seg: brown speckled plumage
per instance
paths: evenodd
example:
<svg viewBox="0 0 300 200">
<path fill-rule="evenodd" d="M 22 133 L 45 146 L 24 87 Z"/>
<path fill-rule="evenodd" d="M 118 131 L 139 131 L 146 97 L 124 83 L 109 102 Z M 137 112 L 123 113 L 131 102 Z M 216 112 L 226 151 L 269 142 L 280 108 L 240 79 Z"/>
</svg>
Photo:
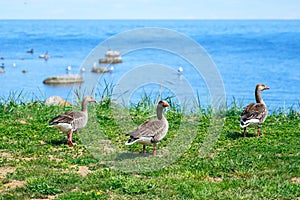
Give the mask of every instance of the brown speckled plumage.
<svg viewBox="0 0 300 200">
<path fill-rule="evenodd" d="M 258 137 L 260 137 L 260 129 L 262 125 L 266 119 L 268 114 L 268 110 L 266 105 L 261 96 L 261 91 L 270 89 L 266 85 L 262 84 L 257 84 L 255 91 L 255 93 L 256 103 L 251 103 L 246 106 L 243 111 L 240 117 L 239 116 L 240 125 L 243 129 L 244 127 L 244 137 L 246 137 L 246 127 L 252 124 L 257 124 L 258 126 Z"/>
<path fill-rule="evenodd" d="M 135 143 L 136 142 L 142 144 L 143 144 L 143 153 L 145 150 L 145 145 L 155 144 L 154 145 L 153 155 L 156 155 L 156 144 L 161 140 L 164 138 L 168 131 L 168 122 L 164 115 L 163 114 L 163 110 L 164 108 L 169 106 L 169 104 L 165 101 L 163 100 L 158 103 L 157 108 L 157 118 L 158 119 L 154 120 L 147 121 L 142 124 L 134 131 L 125 135 L 130 136 L 130 138 L 126 143 L 126 145 L 130 145 Z"/>
<path fill-rule="evenodd" d="M 78 131 L 82 129 L 86 126 L 88 119 L 88 117 L 87 106 L 89 102 L 97 102 L 91 96 L 87 96 L 83 98 L 82 106 L 82 110 L 80 111 L 73 111 L 67 112 L 58 116 L 54 118 L 50 121 L 50 126 L 54 126 L 58 128 L 61 131 L 67 134 L 68 134 L 68 143 L 70 146 L 74 146 L 76 144 L 72 142 L 72 136 L 73 132 Z"/>
</svg>

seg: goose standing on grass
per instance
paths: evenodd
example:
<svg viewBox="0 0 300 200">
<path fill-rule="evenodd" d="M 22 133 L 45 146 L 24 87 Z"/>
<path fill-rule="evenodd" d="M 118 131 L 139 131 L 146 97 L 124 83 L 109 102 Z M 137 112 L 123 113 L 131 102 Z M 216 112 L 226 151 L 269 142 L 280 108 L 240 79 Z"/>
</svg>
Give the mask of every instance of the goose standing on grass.
<svg viewBox="0 0 300 200">
<path fill-rule="evenodd" d="M 87 106 L 89 102 L 95 102 L 97 101 L 90 96 L 86 96 L 83 100 L 82 105 L 82 110 L 80 111 L 71 111 L 64 114 L 62 114 L 56 117 L 50 121 L 50 127 L 54 126 L 58 128 L 61 131 L 67 134 L 68 136 L 68 146 L 73 146 L 77 144 L 72 142 L 72 136 L 73 132 L 78 131 L 82 129 L 86 126 L 88 119 L 88 115 Z"/>
<path fill-rule="evenodd" d="M 137 142 L 138 143 L 143 144 L 143 154 L 145 151 L 145 146 L 147 145 L 154 144 L 153 154 L 155 157 L 156 153 L 156 147 L 158 142 L 164 138 L 168 131 L 168 122 L 164 115 L 163 114 L 163 110 L 164 108 L 169 106 L 169 105 L 166 101 L 162 100 L 158 102 L 157 109 L 157 120 L 153 120 L 147 121 L 142 124 L 134 131 L 130 133 L 126 134 L 126 136 L 130 136 L 130 138 L 125 144 L 125 145 L 129 145 L 133 144 Z"/>
<path fill-rule="evenodd" d="M 257 84 L 256 87 L 255 91 L 255 95 L 256 103 L 251 103 L 245 107 L 240 117 L 239 116 L 240 126 L 245 129 L 244 130 L 244 137 L 246 137 L 246 127 L 249 125 L 253 124 L 257 124 L 258 126 L 258 137 L 262 136 L 260 133 L 260 129 L 262 125 L 267 117 L 268 113 L 268 110 L 266 105 L 261 96 L 261 91 L 267 90 L 270 88 L 263 84 Z"/>
</svg>

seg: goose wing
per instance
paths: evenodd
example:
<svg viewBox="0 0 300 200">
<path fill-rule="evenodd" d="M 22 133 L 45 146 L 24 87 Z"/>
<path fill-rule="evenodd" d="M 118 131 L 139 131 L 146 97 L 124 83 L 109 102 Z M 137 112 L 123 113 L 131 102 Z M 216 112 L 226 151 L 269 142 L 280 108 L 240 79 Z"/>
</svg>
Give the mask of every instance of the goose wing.
<svg viewBox="0 0 300 200">
<path fill-rule="evenodd" d="M 161 132 L 164 126 L 163 125 L 163 121 L 159 120 L 149 120 L 151 121 L 147 121 L 142 124 L 133 132 L 128 135 L 131 136 L 135 138 L 146 137 L 153 137 L 159 133 L 160 132 Z"/>
<path fill-rule="evenodd" d="M 57 125 L 63 123 L 65 123 L 72 124 L 74 120 L 74 112 L 70 111 L 72 112 L 69 112 L 59 115 L 51 120 L 50 123 L 51 126 Z"/>
<path fill-rule="evenodd" d="M 262 122 L 266 115 L 267 111 L 267 109 L 265 105 L 261 103 L 252 103 L 248 105 L 247 105 L 243 111 L 239 119 L 241 122 L 241 126 L 247 125 L 250 123 L 257 123 Z"/>
</svg>

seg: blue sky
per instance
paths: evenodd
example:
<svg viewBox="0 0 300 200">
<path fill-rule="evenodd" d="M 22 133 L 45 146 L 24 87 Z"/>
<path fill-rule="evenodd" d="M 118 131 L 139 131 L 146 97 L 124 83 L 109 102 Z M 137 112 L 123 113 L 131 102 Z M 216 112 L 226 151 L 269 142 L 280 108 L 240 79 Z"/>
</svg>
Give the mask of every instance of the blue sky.
<svg viewBox="0 0 300 200">
<path fill-rule="evenodd" d="M 0 19 L 300 19 L 300 0 L 6 0 L 1 2 Z"/>
</svg>

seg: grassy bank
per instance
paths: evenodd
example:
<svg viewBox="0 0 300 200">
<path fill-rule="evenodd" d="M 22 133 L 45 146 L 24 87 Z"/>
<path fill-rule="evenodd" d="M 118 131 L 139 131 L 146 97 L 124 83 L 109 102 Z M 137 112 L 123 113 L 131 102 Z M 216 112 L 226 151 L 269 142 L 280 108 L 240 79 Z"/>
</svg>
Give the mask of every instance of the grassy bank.
<svg viewBox="0 0 300 200">
<path fill-rule="evenodd" d="M 211 118 L 210 114 L 204 109 L 195 120 L 198 120 L 197 134 L 188 150 L 175 161 L 161 169 L 136 173 L 127 173 L 112 168 L 105 162 L 94 156 L 83 144 L 78 134 L 73 135 L 77 145 L 73 148 L 66 146 L 66 137 L 59 133 L 57 129 L 48 127 L 49 120 L 55 116 L 73 108 L 48 106 L 40 102 L 22 103 L 15 104 L 13 100 L 0 104 L 0 199 L 39 199 L 43 198 L 72 199 L 295 199 L 300 198 L 300 113 L 290 109 L 289 113 L 279 112 L 270 114 L 263 126 L 262 131 L 265 136 L 261 138 L 256 138 L 256 128 L 249 129 L 247 138 L 242 138 L 242 131 L 238 123 L 237 118 L 241 111 L 241 108 L 234 106 L 228 108 L 226 119 L 221 133 L 212 151 L 206 157 L 199 157 L 199 150 L 208 131 Z M 99 126 L 99 131 L 104 133 L 112 144 L 125 151 L 138 152 L 142 149 L 141 145 L 133 145 L 126 148 L 124 144 L 127 139 L 121 129 L 120 125 L 115 122 L 115 117 L 111 110 L 109 99 L 90 107 L 96 118 L 96 122 Z M 173 104 L 166 114 L 170 124 L 170 129 L 168 134 L 158 147 L 158 151 L 169 144 L 176 136 L 183 115 Z M 128 110 L 134 122 L 141 123 L 153 114 L 154 105 L 148 102 L 133 106 Z M 152 147 L 148 147 L 147 151 L 152 152 Z M 155 158 L 148 156 L 150 160 Z"/>
</svg>

